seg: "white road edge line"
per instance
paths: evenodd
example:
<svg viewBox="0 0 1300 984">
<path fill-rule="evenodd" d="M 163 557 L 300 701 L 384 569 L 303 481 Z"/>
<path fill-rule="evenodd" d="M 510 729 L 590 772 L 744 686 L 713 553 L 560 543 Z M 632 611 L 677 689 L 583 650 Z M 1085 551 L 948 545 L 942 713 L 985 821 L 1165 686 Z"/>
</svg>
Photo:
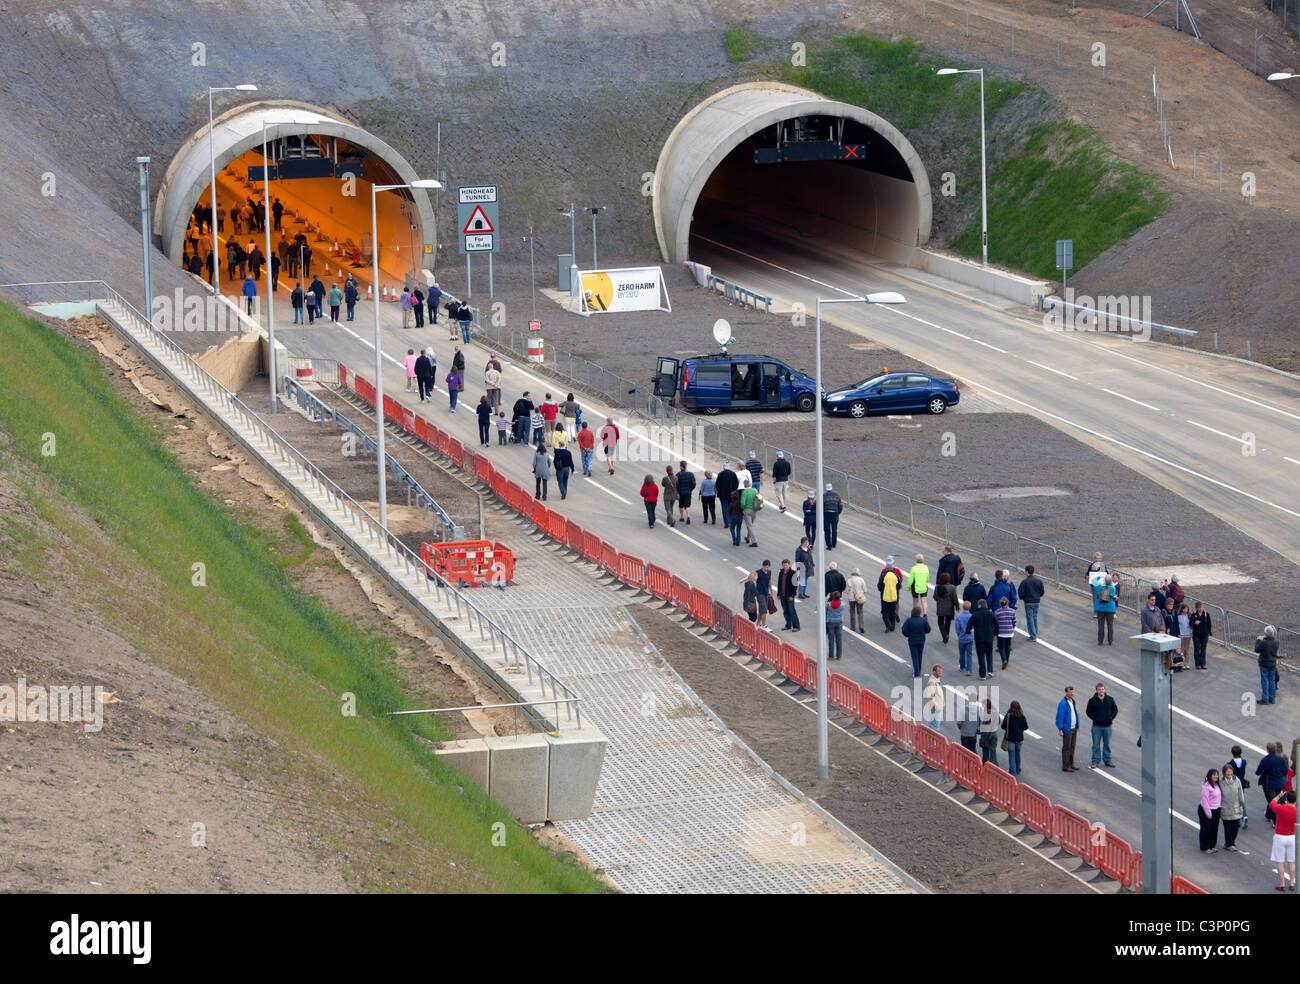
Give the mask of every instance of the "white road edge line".
<svg viewBox="0 0 1300 984">
<path fill-rule="evenodd" d="M 1103 387 L 1102 391 L 1109 394 L 1136 404 L 1145 408 L 1156 412 L 1160 412 L 1158 407 L 1133 398 L 1121 393 Z"/>
<path fill-rule="evenodd" d="M 1233 441 L 1243 444 L 1248 444 L 1249 442 L 1243 439 L 1200 423 L 1190 419 L 1186 419 L 1187 423 Z"/>
<path fill-rule="evenodd" d="M 972 337 L 970 340 L 975 343 L 1003 354 L 1006 354 L 1006 350 L 1000 348 L 991 344 Z"/>
<path fill-rule="evenodd" d="M 1027 363 L 1049 372 L 1062 376 L 1073 381 L 1078 381 L 1079 378 L 1064 372 L 1031 360 L 1026 360 Z"/>
</svg>

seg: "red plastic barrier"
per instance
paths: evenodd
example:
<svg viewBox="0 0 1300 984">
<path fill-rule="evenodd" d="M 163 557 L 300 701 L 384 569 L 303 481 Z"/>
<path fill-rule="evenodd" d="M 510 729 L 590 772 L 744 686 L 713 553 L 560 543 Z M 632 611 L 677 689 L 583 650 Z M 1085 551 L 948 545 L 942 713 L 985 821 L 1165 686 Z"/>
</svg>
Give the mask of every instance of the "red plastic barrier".
<svg viewBox="0 0 1300 984">
<path fill-rule="evenodd" d="M 389 420 L 400 421 L 401 407 L 386 393 L 383 397 L 383 409 L 384 417 Z"/>
<path fill-rule="evenodd" d="M 581 526 L 572 520 L 566 520 L 565 527 L 565 542 L 569 548 L 579 552 L 582 550 L 584 532 Z"/>
<path fill-rule="evenodd" d="M 415 420 L 415 434 L 420 441 L 427 445 L 430 443 L 430 425 L 428 421 L 420 415 L 416 415 Z"/>
<path fill-rule="evenodd" d="M 805 657 L 804 674 L 806 682 L 804 686 L 813 693 L 817 693 L 819 684 L 819 679 L 818 664 L 816 658 L 812 657 Z"/>
<path fill-rule="evenodd" d="M 1175 876 L 1171 882 L 1171 894 L 1209 894 L 1208 892 L 1181 876 Z"/>
<path fill-rule="evenodd" d="M 758 651 L 756 655 L 762 662 L 773 670 L 780 671 L 782 667 L 782 651 L 783 643 L 774 635 L 770 633 L 760 633 L 758 639 Z"/>
<path fill-rule="evenodd" d="M 654 597 L 667 601 L 671 595 L 671 585 L 672 575 L 667 569 L 657 565 L 652 564 L 647 567 L 644 586 Z"/>
<path fill-rule="evenodd" d="M 691 586 L 683 579 L 674 575 L 671 580 L 671 604 L 689 615 L 691 608 Z"/>
<path fill-rule="evenodd" d="M 887 734 L 888 739 L 899 747 L 907 751 L 913 751 L 913 736 L 916 725 L 915 721 L 896 707 L 889 707 L 889 724 Z"/>
<path fill-rule="evenodd" d="M 779 648 L 780 655 L 778 668 L 780 672 L 792 679 L 799 679 L 802 686 L 803 672 L 804 653 L 788 642 L 781 642 Z"/>
<path fill-rule="evenodd" d="M 735 639 L 734 622 L 734 617 L 731 609 L 715 599 L 713 603 L 713 626 L 715 631 L 730 643 L 734 643 Z"/>
<path fill-rule="evenodd" d="M 449 449 L 450 435 L 438 428 L 434 427 L 435 444 L 435 448 L 438 453 L 444 456 L 449 455 Z"/>
<path fill-rule="evenodd" d="M 1080 815 L 1057 804 L 1054 817 L 1055 833 L 1054 840 L 1067 852 L 1081 858 L 1084 862 L 1091 863 L 1092 853 L 1091 827 L 1088 821 Z"/>
<path fill-rule="evenodd" d="M 624 553 L 618 553 L 618 578 L 625 583 L 643 590 L 646 586 L 646 565 L 642 559 Z"/>
<path fill-rule="evenodd" d="M 402 428 L 413 435 L 416 434 L 416 416 L 415 411 L 409 408 L 399 406 L 400 412 L 400 419 Z"/>
<path fill-rule="evenodd" d="M 829 704 L 846 714 L 856 717 L 859 712 L 861 700 L 861 690 L 860 685 L 848 678 L 838 673 L 834 673 L 829 676 L 827 696 Z"/>
<path fill-rule="evenodd" d="M 448 454 L 454 464 L 458 467 L 464 468 L 464 446 L 460 441 L 448 438 Z"/>
<path fill-rule="evenodd" d="M 1103 825 L 1097 824 L 1092 830 L 1090 839 L 1092 847 L 1092 863 L 1105 874 L 1117 881 L 1124 887 L 1132 888 L 1134 851 L 1128 842 L 1109 832 Z"/>
<path fill-rule="evenodd" d="M 1054 837 L 1055 829 L 1054 824 L 1055 814 L 1051 801 L 1045 796 L 1026 784 L 1019 783 L 1016 793 L 1015 816 L 1031 828 L 1050 840 Z"/>
<path fill-rule="evenodd" d="M 1143 890 L 1142 855 L 1141 851 L 1137 851 L 1135 854 L 1132 868 L 1133 872 L 1132 881 L 1132 888 L 1135 893 L 1141 894 Z M 1171 878 L 1171 893 L 1173 886 L 1173 881 Z"/>
<path fill-rule="evenodd" d="M 749 621 L 748 617 L 742 613 L 736 613 L 734 617 L 735 635 L 735 642 L 744 652 L 757 656 L 758 652 L 758 631 L 755 623 Z"/>
<path fill-rule="evenodd" d="M 861 703 L 858 717 L 868 725 L 871 729 L 879 734 L 886 735 L 889 729 L 889 707 L 884 699 L 865 688 L 861 689 Z"/>
<path fill-rule="evenodd" d="M 960 743 L 949 743 L 944 772 L 960 785 L 978 794 L 981 783 L 981 758 Z"/>
<path fill-rule="evenodd" d="M 618 551 L 610 544 L 602 540 L 601 545 L 601 565 L 607 573 L 614 577 L 618 577 Z"/>
<path fill-rule="evenodd" d="M 349 369 L 342 363 L 338 363 L 338 369 L 340 385 L 344 390 L 353 388 L 349 385 Z"/>
<path fill-rule="evenodd" d="M 532 518 L 542 533 L 547 533 L 547 519 L 550 512 L 549 508 L 540 503 L 536 503 L 534 509 Z"/>
<path fill-rule="evenodd" d="M 937 732 L 923 724 L 915 724 L 913 732 L 914 749 L 917 755 L 928 765 L 941 772 L 945 772 L 949 743 Z"/>
<path fill-rule="evenodd" d="M 1004 770 L 990 762 L 982 765 L 981 784 L 977 792 L 992 805 L 1010 816 L 1014 816 L 1017 785 L 1016 779 Z"/>
<path fill-rule="evenodd" d="M 698 588 L 692 588 L 690 603 L 690 615 L 698 622 L 710 628 L 713 626 L 713 603 L 710 595 Z"/>
<path fill-rule="evenodd" d="M 567 520 L 561 512 L 551 508 L 547 530 L 549 535 L 560 544 L 567 545 L 568 539 Z"/>
<path fill-rule="evenodd" d="M 533 521 L 535 508 L 538 503 L 532 495 L 521 489 L 520 492 L 518 510 L 522 518 L 526 521 Z"/>
<path fill-rule="evenodd" d="M 478 479 L 492 486 L 494 482 L 496 471 L 494 467 L 488 459 L 479 455 L 475 460 L 475 474 Z M 417 428 L 420 423 L 417 420 Z"/>
<path fill-rule="evenodd" d="M 601 553 L 601 540 L 597 535 L 588 531 L 584 531 L 582 539 L 582 553 L 585 559 L 593 563 L 599 564 Z"/>
</svg>

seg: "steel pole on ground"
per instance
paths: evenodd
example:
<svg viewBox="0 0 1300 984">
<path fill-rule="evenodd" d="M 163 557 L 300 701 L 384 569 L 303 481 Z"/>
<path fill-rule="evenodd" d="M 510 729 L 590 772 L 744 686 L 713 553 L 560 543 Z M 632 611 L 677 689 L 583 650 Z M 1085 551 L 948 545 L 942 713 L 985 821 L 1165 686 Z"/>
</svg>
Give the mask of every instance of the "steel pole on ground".
<svg viewBox="0 0 1300 984">
<path fill-rule="evenodd" d="M 383 403 L 382 358 L 379 315 L 380 299 L 378 284 L 379 278 L 377 227 L 377 186 L 372 183 L 372 275 L 375 285 L 373 308 L 373 340 L 375 355 L 375 411 L 377 424 L 376 453 L 378 477 L 378 500 L 379 521 L 381 528 L 386 530 L 386 496 L 385 435 Z"/>
<path fill-rule="evenodd" d="M 1142 745 L 1141 822 L 1143 869 L 1143 891 L 1147 894 L 1169 894 L 1172 871 L 1172 813 L 1170 704 L 1171 690 L 1171 672 L 1166 667 L 1166 654 L 1179 646 L 1177 637 L 1156 633 L 1148 633 L 1129 637 L 1129 645 L 1139 650 L 1141 687 L 1140 738 Z"/>
<path fill-rule="evenodd" d="M 139 174 L 139 180 L 143 258 L 143 275 L 144 305 L 142 309 L 152 327 L 153 322 L 152 301 L 153 297 L 151 259 L 151 246 L 148 168 L 151 158 L 147 156 L 136 157 Z"/>
<path fill-rule="evenodd" d="M 818 535 L 817 539 L 815 576 L 816 580 L 817 620 L 817 721 L 818 777 L 825 780 L 829 774 L 827 684 L 827 639 L 825 535 Z M 824 532 L 825 501 L 824 496 L 823 416 L 822 399 L 821 306 L 825 302 L 819 297 L 816 302 L 815 353 L 816 402 L 815 425 L 816 455 L 816 492 L 820 503 L 819 518 Z"/>
<path fill-rule="evenodd" d="M 219 296 L 219 267 L 217 221 L 217 212 L 218 208 L 215 175 L 215 161 L 213 139 L 213 107 L 212 94 L 216 90 L 212 87 L 208 87 L 209 129 L 210 177 L 210 196 L 211 218 L 210 225 L 212 241 L 213 279 L 212 283 L 214 296 Z"/>
<path fill-rule="evenodd" d="M 988 267 L 988 234 L 987 209 L 986 135 L 985 124 L 984 70 L 978 69 L 980 80 L 980 108 L 981 130 L 981 178 L 982 182 L 981 193 L 982 225 L 982 261 L 984 268 Z"/>
<path fill-rule="evenodd" d="M 271 271 L 271 254 L 270 235 L 271 227 L 269 205 L 269 160 L 267 152 L 267 141 L 266 122 L 263 118 L 262 128 L 263 184 L 265 249 L 264 258 L 266 270 L 266 294 L 268 334 L 268 371 L 270 390 L 270 410 L 272 414 L 277 413 L 277 394 L 278 388 L 276 374 L 274 319 L 272 296 L 274 287 Z"/>
</svg>

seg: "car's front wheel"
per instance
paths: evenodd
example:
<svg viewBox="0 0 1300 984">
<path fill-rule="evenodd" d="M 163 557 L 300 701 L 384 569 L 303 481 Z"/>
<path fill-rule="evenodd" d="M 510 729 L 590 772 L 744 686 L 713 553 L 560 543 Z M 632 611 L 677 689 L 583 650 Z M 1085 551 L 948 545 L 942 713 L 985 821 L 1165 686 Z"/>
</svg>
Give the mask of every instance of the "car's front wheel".
<svg viewBox="0 0 1300 984">
<path fill-rule="evenodd" d="M 812 412 L 815 408 L 815 399 L 812 393 L 803 393 L 797 397 L 795 405 L 797 410 L 801 412 Z"/>
<path fill-rule="evenodd" d="M 939 415 L 945 412 L 948 404 L 945 398 L 941 396 L 934 396 L 929 400 L 928 407 L 929 412 L 933 415 Z"/>
<path fill-rule="evenodd" d="M 867 404 L 861 400 L 856 400 L 850 406 L 848 412 L 851 417 L 856 418 L 864 418 L 867 414 Z"/>
</svg>

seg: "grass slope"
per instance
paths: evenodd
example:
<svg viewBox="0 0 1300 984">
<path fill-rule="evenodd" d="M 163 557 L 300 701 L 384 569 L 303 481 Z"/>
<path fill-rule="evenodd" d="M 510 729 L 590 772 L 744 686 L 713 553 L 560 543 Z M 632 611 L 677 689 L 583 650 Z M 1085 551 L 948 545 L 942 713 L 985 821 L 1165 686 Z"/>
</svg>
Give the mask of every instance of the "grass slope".
<svg viewBox="0 0 1300 984">
<path fill-rule="evenodd" d="M 545 851 L 498 806 L 457 772 L 438 761 L 417 739 L 442 737 L 432 715 L 390 719 L 383 712 L 410 707 L 390 666 L 391 646 L 294 588 L 286 572 L 298 558 L 269 557 L 264 536 L 203 493 L 161 443 L 152 425 L 113 393 L 95 358 L 57 332 L 0 305 L 0 432 L 9 437 L 6 455 L 15 455 L 36 467 L 41 478 L 24 489 L 37 514 L 69 538 L 89 580 L 112 577 L 120 602 L 107 616 L 112 626 L 144 653 L 204 690 L 252 727 L 334 771 L 351 792 L 349 799 L 396 823 L 403 836 L 418 839 L 422 850 L 409 853 L 409 869 L 392 871 L 391 885 L 433 891 L 603 891 L 593 875 Z M 28 543 L 16 559 L 27 567 L 39 568 L 40 543 Z M 356 716 L 342 715 L 340 694 L 356 694 Z M 493 847 L 493 824 L 505 824 L 505 845 Z M 423 871 L 430 853 L 454 863 Z M 196 562 L 203 564 L 207 587 L 194 586 Z M 88 530 L 78 516 L 87 514 L 99 529 Z M 290 540 L 304 540 L 290 525 Z"/>
</svg>

